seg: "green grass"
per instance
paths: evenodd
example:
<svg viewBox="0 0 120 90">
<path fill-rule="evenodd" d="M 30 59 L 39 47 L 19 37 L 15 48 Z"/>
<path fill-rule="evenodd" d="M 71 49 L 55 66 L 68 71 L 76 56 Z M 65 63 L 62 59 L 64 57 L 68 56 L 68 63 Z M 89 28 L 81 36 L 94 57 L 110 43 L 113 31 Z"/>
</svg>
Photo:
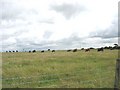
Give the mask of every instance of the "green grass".
<svg viewBox="0 0 120 90">
<path fill-rule="evenodd" d="M 57 51 L 53 53 L 51 52 L 46 52 L 42 53 L 38 52 L 34 53 L 23 52 L 13 53 L 2 53 L 2 78 L 3 78 L 2 82 L 3 88 L 17 88 L 15 87 L 24 88 L 37 88 L 41 87 L 60 88 L 113 88 L 114 86 L 115 72 L 115 68 L 116 60 L 118 57 L 118 51 L 116 50 L 106 50 L 103 52 L 98 52 L 95 50 L 91 50 L 93 51 L 87 52 L 81 51 L 75 52 Z"/>
</svg>

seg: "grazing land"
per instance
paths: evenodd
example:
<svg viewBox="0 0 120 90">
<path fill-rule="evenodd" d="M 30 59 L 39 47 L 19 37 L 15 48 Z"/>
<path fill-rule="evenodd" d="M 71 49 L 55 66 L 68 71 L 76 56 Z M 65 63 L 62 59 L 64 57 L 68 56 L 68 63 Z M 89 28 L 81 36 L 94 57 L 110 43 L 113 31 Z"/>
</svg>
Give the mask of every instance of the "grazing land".
<svg viewBox="0 0 120 90">
<path fill-rule="evenodd" d="M 75 52 L 69 51 L 71 52 L 63 51 L 56 51 L 55 52 L 45 51 L 44 53 L 38 52 L 33 53 L 23 52 L 6 53 L 2 53 L 2 82 L 3 88 L 48 88 L 46 87 L 55 88 L 112 88 L 114 87 L 115 73 L 116 64 L 116 60 L 118 57 L 118 50 L 104 50 L 104 52 L 97 52 L 97 50 L 91 50 L 90 52 L 86 52 L 83 50 Z"/>
</svg>

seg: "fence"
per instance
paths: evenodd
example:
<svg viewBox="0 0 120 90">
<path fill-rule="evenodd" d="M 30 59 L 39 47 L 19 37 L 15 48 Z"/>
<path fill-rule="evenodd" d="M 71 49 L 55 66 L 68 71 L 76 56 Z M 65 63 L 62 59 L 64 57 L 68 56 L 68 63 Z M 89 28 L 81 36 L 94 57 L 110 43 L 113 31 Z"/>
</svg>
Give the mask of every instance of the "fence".
<svg viewBox="0 0 120 90">
<path fill-rule="evenodd" d="M 115 90 L 116 90 L 120 89 L 120 59 L 117 59 L 116 62 L 116 67 L 115 78 L 115 82 L 114 86 Z"/>
</svg>

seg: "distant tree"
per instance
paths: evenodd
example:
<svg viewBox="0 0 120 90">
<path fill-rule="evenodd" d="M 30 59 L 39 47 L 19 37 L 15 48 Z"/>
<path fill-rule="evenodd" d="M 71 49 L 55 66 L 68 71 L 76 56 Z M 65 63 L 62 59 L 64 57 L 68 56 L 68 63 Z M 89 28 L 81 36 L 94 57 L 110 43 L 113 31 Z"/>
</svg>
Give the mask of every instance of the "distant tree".
<svg viewBox="0 0 120 90">
<path fill-rule="evenodd" d="M 105 46 L 104 49 L 109 49 L 109 47 Z"/>
<path fill-rule="evenodd" d="M 120 46 L 118 46 L 118 49 L 120 49 Z"/>
<path fill-rule="evenodd" d="M 118 46 L 118 44 L 113 44 L 116 46 Z"/>
<path fill-rule="evenodd" d="M 110 47 L 106 46 L 102 48 L 107 49 L 111 49 L 112 47 L 113 46 L 108 46 Z"/>
<path fill-rule="evenodd" d="M 112 46 L 109 46 L 109 49 L 112 49 Z"/>
<path fill-rule="evenodd" d="M 120 46 L 117 44 L 113 44 L 116 45 L 112 48 L 115 49 L 120 49 Z"/>
<path fill-rule="evenodd" d="M 95 49 L 92 47 L 88 48 L 91 49 Z"/>
</svg>

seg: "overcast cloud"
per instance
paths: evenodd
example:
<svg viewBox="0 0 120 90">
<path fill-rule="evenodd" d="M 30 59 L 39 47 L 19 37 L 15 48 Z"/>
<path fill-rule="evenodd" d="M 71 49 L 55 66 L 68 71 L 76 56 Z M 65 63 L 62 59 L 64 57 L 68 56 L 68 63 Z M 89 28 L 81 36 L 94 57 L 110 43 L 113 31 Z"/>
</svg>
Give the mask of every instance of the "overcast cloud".
<svg viewBox="0 0 120 90">
<path fill-rule="evenodd" d="M 61 5 L 52 5 L 51 8 L 52 9 L 56 11 L 57 12 L 58 12 L 62 13 L 65 17 L 67 19 L 71 19 L 69 18 L 74 17 L 78 14 L 85 10 L 85 7 L 81 6 L 83 5 L 74 4 L 70 4 L 64 3 Z"/>
<path fill-rule="evenodd" d="M 103 39 L 108 38 L 112 39 L 113 38 L 118 38 L 118 19 L 116 19 L 116 20 L 112 22 L 110 26 L 104 30 L 100 31 L 102 30 L 95 31 L 90 33 L 90 36 L 93 37 L 98 37 Z M 119 33 L 120 33 L 120 32 L 119 31 Z"/>
<path fill-rule="evenodd" d="M 118 43 L 118 21 L 117 23 L 118 17 L 118 1 L 120 0 L 0 0 L 0 9 L 1 7 L 0 14 L 0 45 L 2 48 L 0 51 L 13 50 L 31 50 L 35 49 L 40 50 L 47 50 L 48 48 L 53 49 L 60 49 L 81 48 L 94 47 L 109 46 L 115 44 L 113 43 Z"/>
</svg>

